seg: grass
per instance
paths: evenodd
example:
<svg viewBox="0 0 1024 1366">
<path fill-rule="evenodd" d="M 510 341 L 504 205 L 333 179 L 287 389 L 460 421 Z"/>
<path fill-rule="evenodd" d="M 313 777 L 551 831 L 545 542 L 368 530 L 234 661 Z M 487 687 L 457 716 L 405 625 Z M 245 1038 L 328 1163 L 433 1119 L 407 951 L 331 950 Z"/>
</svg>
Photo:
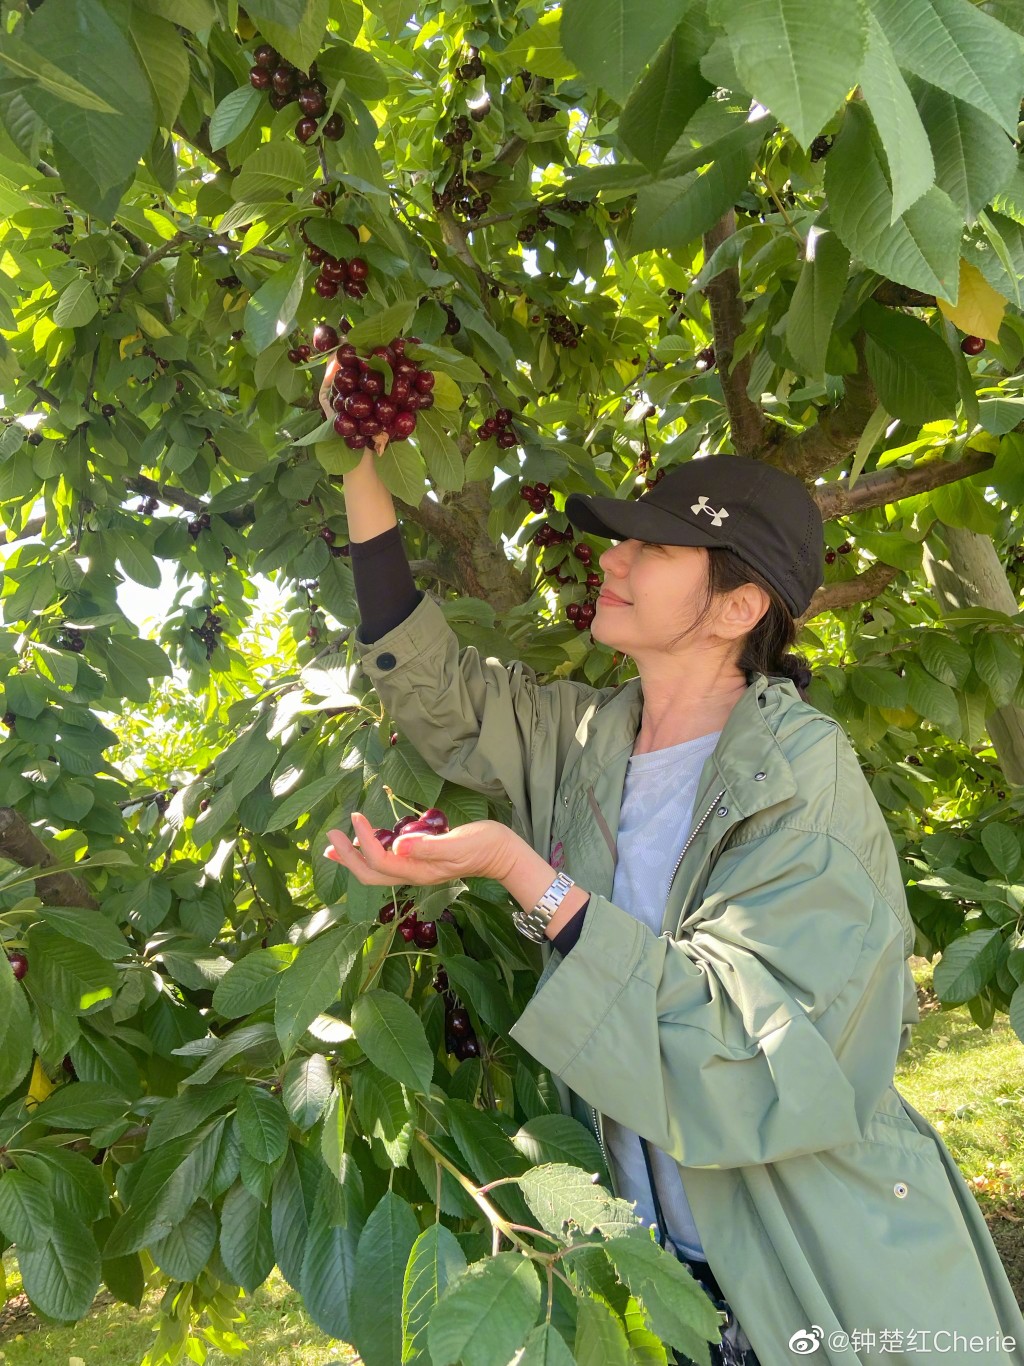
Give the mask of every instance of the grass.
<svg viewBox="0 0 1024 1366">
<path fill-rule="evenodd" d="M 931 990 L 931 964 L 916 958 L 912 965 L 921 1003 L 921 1020 L 897 1066 L 895 1080 L 898 1091 L 937 1128 L 979 1202 L 1020 1304 L 1024 1307 L 1024 1080 L 1022 1044 L 1003 1016 L 987 1031 L 976 1026 L 965 1006 L 942 1010 Z M 87 1320 L 67 1328 L 42 1324 L 26 1309 L 0 1321 L 0 1366 L 78 1366 L 75 1357 L 85 1366 L 136 1366 L 152 1339 L 157 1297 L 150 1296 L 139 1313 L 103 1295 Z M 326 1337 L 309 1322 L 298 1298 L 276 1271 L 266 1285 L 240 1303 L 248 1321 L 238 1331 L 252 1349 L 241 1360 L 248 1366 L 352 1366 L 359 1361 L 349 1348 Z M 10 1294 L 21 1290 L 15 1259 L 9 1254 L 4 1258 Z M 226 1366 L 228 1358 L 212 1350 L 207 1366 Z"/>
</svg>

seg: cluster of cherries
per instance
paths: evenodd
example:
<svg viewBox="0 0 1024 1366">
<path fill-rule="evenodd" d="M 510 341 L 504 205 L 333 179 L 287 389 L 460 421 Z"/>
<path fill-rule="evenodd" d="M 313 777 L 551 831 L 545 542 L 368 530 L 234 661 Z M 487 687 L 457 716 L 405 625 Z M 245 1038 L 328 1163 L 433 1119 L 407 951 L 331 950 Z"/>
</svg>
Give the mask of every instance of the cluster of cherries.
<svg viewBox="0 0 1024 1366">
<path fill-rule="evenodd" d="M 477 47 L 470 47 L 469 51 L 470 55 L 468 61 L 455 67 L 455 74 L 458 80 L 467 81 L 483 77 L 486 73 L 486 69 Z"/>
<path fill-rule="evenodd" d="M 524 484 L 520 491 L 520 497 L 530 505 L 532 512 L 541 513 L 545 507 L 553 508 L 555 504 L 554 495 L 545 483 L 539 482 L 535 485 Z M 566 539 L 572 540 L 572 531 L 557 532 L 551 526 L 543 526 L 534 538 L 534 543 L 542 545 L 553 544 Z M 542 532 L 547 533 L 550 539 L 537 539 Z"/>
<path fill-rule="evenodd" d="M 198 638 L 205 648 L 207 661 L 211 659 L 218 643 L 218 639 L 223 630 L 223 619 L 207 607 L 207 616 L 202 626 L 191 628 L 193 634 Z"/>
<path fill-rule="evenodd" d="M 83 636 L 78 630 L 65 625 L 55 641 L 56 647 L 76 653 L 84 651 L 86 642 Z"/>
<path fill-rule="evenodd" d="M 70 244 L 64 239 L 74 231 L 74 219 L 71 212 L 65 207 L 64 211 L 66 222 L 54 229 L 54 239 L 52 243 L 53 249 L 70 256 L 72 250 Z"/>
<path fill-rule="evenodd" d="M 583 326 L 574 322 L 564 314 L 558 313 L 548 314 L 548 334 L 552 341 L 557 345 L 573 349 L 577 347 L 584 331 Z"/>
<path fill-rule="evenodd" d="M 480 1056 L 481 1049 L 468 1012 L 450 988 L 447 973 L 443 967 L 439 967 L 432 982 L 433 989 L 443 996 L 445 1004 L 445 1049 L 448 1054 L 453 1054 L 459 1061 Z"/>
<path fill-rule="evenodd" d="M 477 439 L 483 441 L 494 437 L 499 447 L 503 449 L 510 449 L 518 445 L 518 439 L 511 425 L 513 417 L 511 411 L 506 408 L 499 408 L 493 416 L 486 419 L 476 430 Z"/>
<path fill-rule="evenodd" d="M 709 345 L 697 353 L 695 360 L 695 366 L 698 371 L 705 371 L 715 367 L 716 361 L 716 355 L 714 345 Z"/>
<path fill-rule="evenodd" d="M 315 291 L 323 298 L 334 298 L 341 289 L 351 298 L 360 299 L 366 295 L 368 288 L 366 281 L 369 274 L 369 265 L 364 258 L 357 256 L 348 259 L 335 257 L 325 250 L 310 241 L 303 230 L 302 237 L 306 247 L 307 260 L 320 269 L 313 282 Z M 358 232 L 351 225 L 345 224 L 355 237 L 358 243 Z"/>
<path fill-rule="evenodd" d="M 304 73 L 287 61 L 269 44 L 261 44 L 253 54 L 254 65 L 249 72 L 250 84 L 257 90 L 269 92 L 269 102 L 274 110 L 281 110 L 290 103 L 297 102 L 302 114 L 295 126 L 295 136 L 305 144 L 317 133 L 317 120 L 326 112 L 328 91 L 326 85 L 317 79 L 316 62 L 312 63 L 308 71 Z M 322 135 L 332 140 L 339 140 L 345 132 L 344 119 L 335 112 L 326 121 L 321 129 Z"/>
<path fill-rule="evenodd" d="M 394 442 L 406 440 L 416 428 L 416 410 L 433 406 L 435 377 L 432 371 L 421 368 L 418 362 L 406 356 L 406 345 L 419 343 L 417 337 L 396 337 L 388 344 L 374 347 L 366 358 L 360 357 L 354 345 L 345 343 L 336 349 L 339 366 L 331 387 L 331 405 L 335 413 L 334 428 L 352 450 L 363 449 L 383 432 Z M 320 351 L 337 347 L 339 337 L 333 328 L 322 325 L 313 331 L 313 344 Z M 386 377 L 368 363 L 371 358 L 388 362 L 394 376 L 391 391 L 386 391 Z"/>
<path fill-rule="evenodd" d="M 522 243 L 527 244 L 532 241 L 538 231 L 544 231 L 553 226 L 553 222 L 545 211 L 545 207 L 540 207 L 537 211 L 535 222 L 531 224 L 527 224 L 517 232 L 517 239 Z M 564 197 L 556 203 L 549 202 L 547 206 L 575 215 L 583 212 L 589 207 L 586 202 Z"/>
<path fill-rule="evenodd" d="M 195 541 L 203 531 L 209 529 L 211 525 L 211 518 L 209 514 L 204 512 L 197 518 L 190 520 L 187 527 L 189 536 Z"/>
<path fill-rule="evenodd" d="M 836 554 L 849 554 L 853 548 L 849 541 L 845 541 L 834 550 L 830 549 L 825 552 L 824 559 L 826 564 L 831 564 L 835 562 Z"/>
<path fill-rule="evenodd" d="M 455 171 L 442 192 L 432 191 L 432 198 L 435 209 L 439 210 L 454 209 L 463 217 L 477 220 L 485 214 L 491 202 L 490 192 L 475 193 L 467 184 L 461 172 Z M 454 135 L 446 133 L 446 138 Z"/>
</svg>

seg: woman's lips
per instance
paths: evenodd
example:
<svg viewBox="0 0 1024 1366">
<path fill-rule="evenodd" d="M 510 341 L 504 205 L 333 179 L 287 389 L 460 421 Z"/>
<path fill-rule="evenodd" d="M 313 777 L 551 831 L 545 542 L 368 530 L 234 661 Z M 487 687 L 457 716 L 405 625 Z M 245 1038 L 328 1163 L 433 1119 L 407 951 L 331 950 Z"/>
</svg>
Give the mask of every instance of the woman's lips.
<svg viewBox="0 0 1024 1366">
<path fill-rule="evenodd" d="M 618 597 L 609 590 L 604 589 L 599 593 L 598 602 L 604 602 L 610 605 L 632 605 Z"/>
</svg>

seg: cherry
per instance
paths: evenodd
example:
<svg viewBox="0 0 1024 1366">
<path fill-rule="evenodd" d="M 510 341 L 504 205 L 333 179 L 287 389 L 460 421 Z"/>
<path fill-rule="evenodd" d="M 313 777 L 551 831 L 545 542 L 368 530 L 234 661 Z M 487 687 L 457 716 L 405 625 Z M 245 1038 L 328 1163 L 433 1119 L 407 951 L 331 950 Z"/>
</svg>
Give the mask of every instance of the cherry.
<svg viewBox="0 0 1024 1366">
<path fill-rule="evenodd" d="M 350 280 L 344 286 L 345 293 L 350 297 L 357 299 L 363 298 L 367 292 L 367 286 L 361 282 Z"/>
<path fill-rule="evenodd" d="M 592 559 L 592 548 L 583 543 L 578 543 L 573 548 L 573 553 L 576 558 L 580 560 L 582 564 L 589 567 Z"/>
<path fill-rule="evenodd" d="M 336 198 L 335 192 L 321 189 L 314 192 L 312 196 L 312 202 L 314 206 L 323 209 L 327 209 L 333 206 Z M 300 106 L 301 104 L 301 93 L 300 95 Z M 314 112 L 308 110 L 304 112 Z"/>
<path fill-rule="evenodd" d="M 836 552 L 830 549 L 825 552 L 824 559 L 825 563 L 830 565 L 836 561 Z"/>
<path fill-rule="evenodd" d="M 249 73 L 250 84 L 258 90 L 265 90 L 270 88 L 272 84 L 272 80 L 271 73 L 260 65 L 251 69 Z"/>
<path fill-rule="evenodd" d="M 979 355 L 985 348 L 985 339 L 974 335 L 965 335 L 961 341 L 960 348 L 963 353 L 972 356 Z"/>
<path fill-rule="evenodd" d="M 367 262 L 362 257 L 355 257 L 350 260 L 348 264 L 348 271 L 350 278 L 354 281 L 362 281 L 366 279 L 369 273 L 369 267 Z"/>
<path fill-rule="evenodd" d="M 27 438 L 28 444 L 34 446 L 38 446 L 42 443 L 44 439 L 41 433 L 37 432 L 31 432 Z"/>
<path fill-rule="evenodd" d="M 394 830 L 396 836 L 402 832 L 406 827 L 421 819 L 416 815 L 410 814 L 401 818 L 395 825 Z"/>
<path fill-rule="evenodd" d="M 280 64 L 280 55 L 270 44 L 262 44 L 253 52 L 253 60 L 257 67 L 271 70 Z"/>
<path fill-rule="evenodd" d="M 713 345 L 709 345 L 698 352 L 695 361 L 696 368 L 702 371 L 715 367 L 716 362 L 715 350 Z"/>
<path fill-rule="evenodd" d="M 416 418 L 415 413 L 408 409 L 399 409 L 393 423 L 396 435 L 400 439 L 404 439 L 412 435 L 416 427 Z"/>
<path fill-rule="evenodd" d="M 415 376 L 414 382 L 416 389 L 423 393 L 428 393 L 433 390 L 436 382 L 435 375 L 430 371 L 419 371 Z"/>
<path fill-rule="evenodd" d="M 837 553 L 845 555 L 851 552 L 852 548 L 851 544 L 847 541 L 845 541 L 837 547 Z"/>
<path fill-rule="evenodd" d="M 280 94 L 276 91 L 272 91 L 269 96 L 269 102 L 272 108 L 279 111 L 288 105 L 294 98 L 294 94 Z"/>
<path fill-rule="evenodd" d="M 399 932 L 407 943 L 412 942 L 416 934 L 417 927 L 419 923 L 414 912 L 399 923 Z"/>
<path fill-rule="evenodd" d="M 330 527 L 325 526 L 320 529 L 318 534 L 323 541 L 329 545 L 333 544 L 335 540 L 335 533 Z"/>
<path fill-rule="evenodd" d="M 449 824 L 446 816 L 439 808 L 428 808 L 419 819 L 432 833 L 441 834 L 449 832 Z"/>
<path fill-rule="evenodd" d="M 475 1035 L 471 1034 L 456 1039 L 455 1055 L 460 1061 L 473 1057 L 481 1056 L 479 1043 Z"/>
<path fill-rule="evenodd" d="M 385 904 L 380 909 L 378 913 L 378 919 L 381 924 L 386 924 L 391 922 L 395 917 L 395 907 L 391 904 Z"/>
<path fill-rule="evenodd" d="M 518 439 L 512 431 L 502 431 L 497 435 L 496 442 L 500 449 L 512 449 L 518 445 Z"/>
<path fill-rule="evenodd" d="M 291 95 L 295 89 L 296 81 L 296 73 L 293 67 L 280 66 L 272 72 L 271 81 L 275 93 L 282 95 Z"/>
<path fill-rule="evenodd" d="M 383 377 L 378 371 L 368 371 L 360 378 L 359 387 L 362 392 L 376 398 L 383 396 L 385 382 Z"/>
<path fill-rule="evenodd" d="M 115 405 L 109 403 L 102 405 L 101 412 L 103 417 L 109 420 L 115 415 L 116 411 Z"/>
<path fill-rule="evenodd" d="M 443 967 L 439 967 L 436 972 L 432 982 L 433 989 L 440 994 L 447 991 L 449 987 L 449 981 L 447 973 Z"/>
<path fill-rule="evenodd" d="M 345 129 L 344 119 L 338 113 L 334 113 L 326 122 L 323 127 L 322 131 L 324 135 L 331 140 L 338 140 L 343 136 Z"/>
<path fill-rule="evenodd" d="M 397 745 L 399 737 L 397 732 L 392 732 L 389 737 L 389 744 L 392 746 Z"/>
<path fill-rule="evenodd" d="M 306 143 L 314 136 L 317 130 L 317 120 L 308 114 L 299 119 L 295 126 L 295 132 L 296 136 L 301 142 Z"/>
<path fill-rule="evenodd" d="M 365 449 L 368 444 L 367 438 L 357 434 L 356 435 L 345 438 L 346 444 L 350 449 L 356 450 Z"/>
<path fill-rule="evenodd" d="M 436 924 L 430 920 L 423 922 L 418 922 L 415 930 L 414 939 L 417 946 L 423 949 L 430 949 L 436 946 L 438 939 Z"/>
<path fill-rule="evenodd" d="M 332 298 L 337 295 L 339 288 L 338 282 L 321 273 L 314 279 L 314 288 L 319 295 L 324 298 Z"/>
<path fill-rule="evenodd" d="M 354 436 L 358 433 L 358 424 L 355 419 L 343 412 L 337 414 L 333 421 L 334 430 L 338 435 L 346 438 Z"/>
<path fill-rule="evenodd" d="M 362 436 L 369 438 L 379 435 L 384 429 L 382 423 L 375 418 L 362 420 L 359 425 L 359 431 Z"/>
<path fill-rule="evenodd" d="M 354 418 L 360 421 L 370 418 L 376 408 L 371 394 L 363 392 L 356 392 L 348 397 L 346 401 L 346 412 Z"/>
<path fill-rule="evenodd" d="M 288 349 L 287 356 L 290 361 L 295 364 L 301 364 L 305 358 L 302 354 L 301 348 L 295 348 Z"/>
<path fill-rule="evenodd" d="M 379 397 L 376 406 L 376 416 L 386 429 L 393 424 L 399 411 L 397 404 L 391 399 L 387 397 Z"/>
<path fill-rule="evenodd" d="M 304 86 L 299 89 L 298 96 L 298 103 L 304 114 L 315 117 L 322 115 L 326 107 L 324 97 L 316 86 Z"/>
<path fill-rule="evenodd" d="M 28 970 L 28 960 L 25 954 L 20 952 L 14 952 L 9 955 L 9 961 L 14 975 L 17 980 L 23 979 Z"/>
<path fill-rule="evenodd" d="M 322 322 L 314 328 L 312 336 L 312 345 L 316 351 L 323 352 L 331 350 L 337 347 L 339 343 L 339 335 L 335 328 Z"/>
<path fill-rule="evenodd" d="M 460 1007 L 451 1011 L 447 1021 L 448 1028 L 456 1035 L 465 1035 L 471 1032 L 471 1021 L 468 1012 L 465 1008 Z"/>
<path fill-rule="evenodd" d="M 326 253 L 320 248 L 314 245 L 308 248 L 306 254 L 307 259 L 311 264 L 319 266 L 326 260 Z"/>
<path fill-rule="evenodd" d="M 347 264 L 345 260 L 341 259 L 328 258 L 323 263 L 321 269 L 321 273 L 328 278 L 341 282 L 345 280 L 347 273 Z"/>
</svg>

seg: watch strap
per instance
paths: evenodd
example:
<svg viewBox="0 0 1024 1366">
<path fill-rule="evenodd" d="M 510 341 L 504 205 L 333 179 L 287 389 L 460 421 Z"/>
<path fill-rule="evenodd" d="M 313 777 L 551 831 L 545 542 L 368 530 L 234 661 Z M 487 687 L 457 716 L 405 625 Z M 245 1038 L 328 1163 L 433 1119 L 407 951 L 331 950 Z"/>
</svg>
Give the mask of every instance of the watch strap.
<svg viewBox="0 0 1024 1366">
<path fill-rule="evenodd" d="M 526 937 L 540 943 L 547 938 L 545 931 L 552 917 L 557 910 L 565 896 L 576 883 L 564 872 L 559 872 L 553 881 L 532 909 L 528 911 L 520 909 L 513 913 L 513 922 L 517 930 Z"/>
</svg>

